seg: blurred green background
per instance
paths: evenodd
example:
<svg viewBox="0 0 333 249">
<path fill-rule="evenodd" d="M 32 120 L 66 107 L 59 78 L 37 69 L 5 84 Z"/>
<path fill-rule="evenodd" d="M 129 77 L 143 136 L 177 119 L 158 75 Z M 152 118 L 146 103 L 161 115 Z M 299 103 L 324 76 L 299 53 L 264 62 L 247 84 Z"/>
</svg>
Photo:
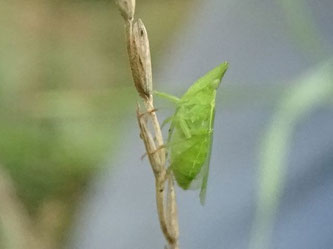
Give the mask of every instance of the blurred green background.
<svg viewBox="0 0 333 249">
<path fill-rule="evenodd" d="M 66 243 L 74 215 L 81 200 L 94 176 L 114 157 L 113 149 L 124 145 L 121 137 L 132 124 L 128 124 L 128 117 L 135 115 L 136 92 L 133 86 L 128 63 L 122 18 L 112 0 L 2 0 L 0 4 L 0 248 L 9 249 L 35 248 L 40 249 L 60 249 Z M 289 36 L 286 43 L 300 54 L 309 72 L 282 76 L 283 84 L 271 84 L 243 81 L 236 77 L 242 74 L 247 79 L 247 70 L 240 73 L 234 57 L 230 55 L 231 67 L 226 76 L 232 75 L 241 84 L 227 84 L 222 87 L 220 105 L 226 106 L 226 112 L 258 106 L 273 107 L 274 112 L 261 133 L 261 143 L 258 147 L 258 163 L 256 179 L 256 210 L 249 242 L 250 249 L 264 249 L 268 247 L 287 175 L 287 159 L 295 130 L 300 121 L 321 106 L 332 108 L 333 90 L 333 69 L 331 46 L 322 33 L 305 0 L 275 0 L 274 4 L 283 17 L 282 22 Z M 196 24 L 186 22 L 193 9 L 198 11 L 199 1 L 189 0 L 140 0 L 137 4 L 136 16 L 143 18 L 149 33 L 154 73 L 160 69 L 160 59 L 183 26 Z M 257 15 L 268 22 L 258 24 L 258 30 L 265 29 L 268 37 L 277 40 L 273 30 L 269 30 L 269 13 L 256 13 L 253 6 L 250 15 Z M 227 1 L 226 9 L 232 7 L 241 9 L 240 13 L 247 13 L 247 8 L 242 9 L 242 4 L 233 6 Z M 248 58 L 252 51 L 247 51 L 245 38 L 244 47 L 238 50 Z M 262 65 L 258 64 L 254 66 L 253 74 L 260 73 Z M 254 34 L 243 32 L 240 37 L 250 36 L 256 40 L 254 26 Z M 281 71 L 272 64 L 269 69 L 274 73 Z M 203 41 L 214 40 L 216 37 L 202 37 Z M 223 35 L 228 36 L 228 30 L 223 30 Z M 229 26 L 233 30 L 233 22 Z"/>
<path fill-rule="evenodd" d="M 59 248 L 66 233 L 76 206 L 90 179 L 112 155 L 112 149 L 121 142 L 119 134 L 127 127 L 124 117 L 129 111 L 134 115 L 134 106 L 136 99 L 136 94 L 132 84 L 127 58 L 123 27 L 123 22 L 113 1 L 93 0 L 48 0 L 3 0 L 0 4 L 0 153 L 1 173 L 8 183 L 3 188 L 4 196 L 10 200 L 6 203 L 0 200 L 1 223 L 0 238 L 3 248 Z M 171 38 L 181 20 L 186 14 L 185 10 L 190 1 L 179 1 L 171 0 L 159 1 L 145 0 L 138 3 L 137 14 L 143 16 L 151 37 L 151 46 L 154 62 Z M 24 237 L 32 238 L 34 246 L 26 246 Z M 24 229 L 12 228 L 10 227 L 29 227 L 27 236 Z M 168 19 L 159 19 L 168 10 Z M 8 210 L 16 210 L 12 216 L 8 214 Z M 7 196 L 8 191 L 15 194 Z"/>
</svg>

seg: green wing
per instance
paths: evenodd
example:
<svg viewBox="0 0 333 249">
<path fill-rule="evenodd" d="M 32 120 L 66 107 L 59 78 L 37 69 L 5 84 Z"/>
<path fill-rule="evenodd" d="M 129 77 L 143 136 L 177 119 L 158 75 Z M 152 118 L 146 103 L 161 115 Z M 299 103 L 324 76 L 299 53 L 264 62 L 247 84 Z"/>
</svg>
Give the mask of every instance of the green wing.
<svg viewBox="0 0 333 249">
<path fill-rule="evenodd" d="M 213 140 L 213 135 L 215 116 L 215 109 L 216 95 L 216 91 L 212 100 L 212 104 L 211 102 L 212 107 L 210 115 L 210 123 L 211 131 L 209 145 L 207 158 L 203 166 L 202 167 L 202 171 L 201 173 L 202 177 L 202 181 L 200 193 L 200 201 L 203 206 L 205 204 L 207 187 L 209 172 L 209 168 L 211 156 Z M 210 80 L 212 80 L 217 78 L 221 81 L 228 67 L 228 63 L 225 62 L 211 72 L 213 79 Z"/>
<path fill-rule="evenodd" d="M 203 177 L 201 186 L 200 195 L 200 201 L 203 206 L 205 204 L 206 196 L 207 185 L 209 173 L 209 168 L 211 155 L 213 140 L 213 133 L 215 117 L 215 106 L 216 92 L 214 98 L 212 105 L 212 108 L 210 118 L 210 123 L 211 131 L 209 144 L 208 151 L 207 159 L 202 168 L 202 177 Z"/>
</svg>

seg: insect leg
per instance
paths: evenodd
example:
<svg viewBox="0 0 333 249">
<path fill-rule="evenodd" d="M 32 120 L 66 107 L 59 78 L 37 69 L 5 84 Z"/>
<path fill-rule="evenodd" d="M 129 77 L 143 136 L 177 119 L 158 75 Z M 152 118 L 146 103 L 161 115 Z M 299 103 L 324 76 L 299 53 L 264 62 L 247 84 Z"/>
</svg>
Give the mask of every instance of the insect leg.
<svg viewBox="0 0 333 249">
<path fill-rule="evenodd" d="M 148 154 L 151 155 L 152 155 L 158 152 L 162 149 L 166 148 L 168 146 L 165 145 L 161 145 L 163 146 L 160 146 L 153 151 L 147 153 L 147 152 L 141 156 L 141 160 L 143 160 Z"/>
<path fill-rule="evenodd" d="M 191 133 L 190 129 L 187 124 L 185 119 L 181 118 L 180 117 L 178 121 L 181 129 L 187 139 L 190 138 L 191 138 Z"/>
<path fill-rule="evenodd" d="M 177 104 L 180 102 L 180 99 L 177 97 L 166 93 L 155 91 L 154 92 L 156 95 L 166 99 L 169 100 L 169 101 L 174 103 Z"/>
<path fill-rule="evenodd" d="M 174 116 L 169 116 L 171 117 L 166 118 L 163 122 L 161 126 L 162 129 L 167 123 L 168 123 L 172 121 Z"/>
<path fill-rule="evenodd" d="M 139 114 L 139 116 L 140 118 L 146 115 L 147 114 L 149 114 L 157 111 L 159 109 L 155 108 L 154 109 L 148 110 L 145 112 Z"/>
</svg>

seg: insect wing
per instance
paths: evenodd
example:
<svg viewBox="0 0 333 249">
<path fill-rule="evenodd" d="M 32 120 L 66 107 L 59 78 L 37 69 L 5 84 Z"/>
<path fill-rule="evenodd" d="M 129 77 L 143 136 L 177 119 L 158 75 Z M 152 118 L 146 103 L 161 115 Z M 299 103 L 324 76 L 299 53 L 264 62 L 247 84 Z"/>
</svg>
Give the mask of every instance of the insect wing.
<svg viewBox="0 0 333 249">
<path fill-rule="evenodd" d="M 209 138 L 210 139 L 209 143 L 207 159 L 202 168 L 202 183 L 200 193 L 200 201 L 203 206 L 204 204 L 206 199 L 206 195 L 207 185 L 209 173 L 209 168 L 211 156 L 213 140 L 213 134 L 215 115 L 215 107 L 216 91 L 215 93 L 214 100 L 213 100 L 211 113 L 210 118 L 210 122 L 211 132 Z"/>
</svg>

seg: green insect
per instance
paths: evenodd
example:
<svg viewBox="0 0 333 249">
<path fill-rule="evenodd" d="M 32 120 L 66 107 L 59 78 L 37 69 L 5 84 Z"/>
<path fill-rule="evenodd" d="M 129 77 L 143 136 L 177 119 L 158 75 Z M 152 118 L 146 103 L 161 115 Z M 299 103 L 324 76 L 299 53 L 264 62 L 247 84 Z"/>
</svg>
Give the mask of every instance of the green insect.
<svg viewBox="0 0 333 249">
<path fill-rule="evenodd" d="M 189 189 L 195 183 L 201 183 L 200 200 L 204 205 L 209 169 L 213 130 L 215 111 L 215 107 L 216 91 L 219 86 L 223 76 L 228 68 L 228 63 L 225 62 L 212 70 L 194 83 L 180 99 L 176 97 L 163 93 L 157 92 L 157 95 L 164 97 L 176 103 L 176 110 L 172 117 L 166 120 L 171 122 L 167 145 L 169 154 L 170 168 L 173 172 L 176 180 L 179 186 L 184 189 Z"/>
</svg>

